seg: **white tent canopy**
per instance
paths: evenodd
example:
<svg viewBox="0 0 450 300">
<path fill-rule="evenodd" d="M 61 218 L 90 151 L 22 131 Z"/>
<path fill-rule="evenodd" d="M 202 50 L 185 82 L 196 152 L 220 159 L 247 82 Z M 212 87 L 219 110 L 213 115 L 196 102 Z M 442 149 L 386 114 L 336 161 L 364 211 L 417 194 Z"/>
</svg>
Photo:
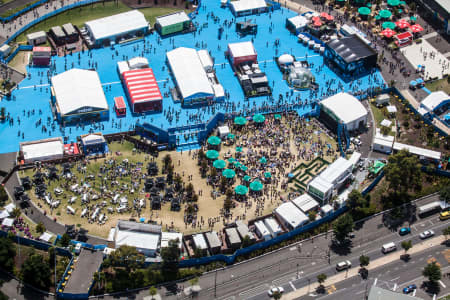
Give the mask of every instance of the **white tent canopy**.
<svg viewBox="0 0 450 300">
<path fill-rule="evenodd" d="M 48 232 L 44 232 L 39 238 L 39 240 L 46 241 L 44 242 L 49 242 L 53 236 L 54 235 Z"/>
<path fill-rule="evenodd" d="M 214 97 L 214 92 L 201 62 L 195 49 L 189 48 L 181 47 L 168 52 L 167 53 L 167 58 L 173 74 L 176 80 L 178 87 L 183 99 L 186 99 L 200 97 Z"/>
<path fill-rule="evenodd" d="M 149 67 L 149 63 L 147 59 L 148 58 L 142 57 L 135 57 L 129 60 L 128 61 L 129 67 L 132 69 L 144 68 L 148 68 Z"/>
<path fill-rule="evenodd" d="M 382 126 L 387 127 L 391 127 L 392 123 L 393 122 L 387 119 L 383 119 L 381 123 L 379 124 Z"/>
<path fill-rule="evenodd" d="M 330 111 L 340 120 L 347 125 L 348 129 L 351 130 L 355 129 L 359 126 L 359 122 L 363 120 L 366 125 L 368 112 L 361 102 L 355 97 L 347 93 L 338 93 L 320 102 L 322 106 L 325 110 Z"/>
<path fill-rule="evenodd" d="M 25 162 L 27 163 L 39 161 L 58 159 L 62 158 L 64 153 L 64 145 L 61 138 L 54 138 L 54 139 L 32 142 L 21 143 L 20 148 L 23 153 Z"/>
<path fill-rule="evenodd" d="M 308 19 L 303 16 L 299 15 L 288 19 L 291 24 L 297 29 L 300 29 L 305 27 L 308 23 L 309 22 Z"/>
<path fill-rule="evenodd" d="M 422 156 L 429 159 L 440 160 L 443 153 L 435 151 L 410 145 L 394 142 L 393 148 L 397 151 L 404 149 L 408 150 L 411 154 L 416 154 L 414 155 Z"/>
<path fill-rule="evenodd" d="M 229 127 L 225 125 L 226 126 L 222 126 L 218 127 L 218 134 L 220 138 L 223 138 L 227 136 L 230 132 L 230 131 Z"/>
<path fill-rule="evenodd" d="M 396 113 L 397 111 L 396 106 L 392 105 L 387 106 L 386 108 L 389 114 L 390 113 Z"/>
<path fill-rule="evenodd" d="M 5 218 L 4 220 L 3 218 L 2 225 L 2 226 L 11 227 L 12 227 L 14 223 L 14 219 L 10 218 Z"/>
<path fill-rule="evenodd" d="M 246 41 L 248 42 L 244 42 L 232 43 L 228 44 L 231 56 L 235 58 L 238 57 L 242 57 L 255 55 L 257 54 L 254 47 L 252 42 L 250 41 Z"/>
<path fill-rule="evenodd" d="M 302 194 L 302 195 L 292 200 L 292 201 L 302 212 L 306 213 L 319 207 L 319 203 L 310 196 L 311 195 L 306 194 Z"/>
<path fill-rule="evenodd" d="M 443 103 L 447 101 L 450 101 L 450 98 L 448 94 L 443 91 L 435 91 L 437 92 L 433 92 L 426 97 L 420 104 L 420 107 L 424 109 L 426 113 L 431 112 L 433 111 Z"/>
<path fill-rule="evenodd" d="M 174 13 L 157 17 L 155 21 L 155 23 L 159 24 L 162 28 L 163 27 L 186 22 L 191 20 L 190 19 L 187 14 L 183 11 L 179 11 L 179 12 Z"/>
<path fill-rule="evenodd" d="M 267 6 L 266 2 L 263 0 L 241 0 L 237 1 L 231 1 L 230 3 L 233 7 L 235 12 L 241 12 L 263 8 Z"/>
<path fill-rule="evenodd" d="M 58 107 L 62 116 L 69 114 L 75 113 L 80 110 L 90 111 L 103 110 L 108 110 L 108 106 L 99 77 L 96 71 L 80 69 L 75 68 L 52 77 L 51 81 L 54 91 Z"/>
<path fill-rule="evenodd" d="M 114 15 L 86 22 L 86 26 L 90 32 L 93 39 L 96 40 L 112 37 L 125 34 L 133 31 L 141 29 L 148 28 L 148 23 L 145 18 L 144 14 L 137 10 L 132 10 L 127 12 Z"/>
<path fill-rule="evenodd" d="M 291 202 L 287 202 L 280 205 L 280 206 L 275 209 L 275 213 L 287 226 L 292 228 L 294 229 L 301 226 L 307 222 L 308 222 L 309 218 L 298 208 Z"/>
<path fill-rule="evenodd" d="M 89 135 L 82 137 L 82 141 L 84 145 L 91 145 L 104 143 L 106 142 L 103 136 L 104 135 L 94 134 L 89 134 Z"/>
</svg>

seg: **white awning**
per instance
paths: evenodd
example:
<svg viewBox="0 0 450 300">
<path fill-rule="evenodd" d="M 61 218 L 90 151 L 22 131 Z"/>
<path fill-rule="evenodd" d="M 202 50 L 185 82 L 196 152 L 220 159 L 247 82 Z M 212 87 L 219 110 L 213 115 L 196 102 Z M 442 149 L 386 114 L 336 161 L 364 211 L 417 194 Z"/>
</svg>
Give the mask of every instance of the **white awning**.
<svg viewBox="0 0 450 300">
<path fill-rule="evenodd" d="M 391 127 L 392 123 L 393 122 L 387 119 L 383 119 L 381 123 L 379 124 L 382 126 L 387 127 Z"/>
</svg>

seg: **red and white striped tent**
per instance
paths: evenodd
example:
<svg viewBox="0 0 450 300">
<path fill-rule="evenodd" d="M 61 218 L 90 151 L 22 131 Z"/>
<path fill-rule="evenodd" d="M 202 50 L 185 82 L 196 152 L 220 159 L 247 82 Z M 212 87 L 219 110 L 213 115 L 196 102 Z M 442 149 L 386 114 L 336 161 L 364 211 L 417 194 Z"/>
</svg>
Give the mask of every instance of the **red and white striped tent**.
<svg viewBox="0 0 450 300">
<path fill-rule="evenodd" d="M 162 96 L 153 72 L 151 68 L 145 68 L 143 69 L 139 69 L 127 71 L 122 74 L 123 82 L 126 88 L 131 108 L 134 113 L 140 113 L 152 111 L 162 111 Z"/>
</svg>

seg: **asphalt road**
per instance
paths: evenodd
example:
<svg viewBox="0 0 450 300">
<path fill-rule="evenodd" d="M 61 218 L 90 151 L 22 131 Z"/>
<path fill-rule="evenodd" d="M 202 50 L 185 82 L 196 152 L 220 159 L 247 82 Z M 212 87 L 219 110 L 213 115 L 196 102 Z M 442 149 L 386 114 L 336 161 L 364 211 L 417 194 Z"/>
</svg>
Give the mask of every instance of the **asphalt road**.
<svg viewBox="0 0 450 300">
<path fill-rule="evenodd" d="M 442 267 L 442 273 L 444 274 L 450 271 L 449 262 L 445 256 L 450 250 L 445 245 L 440 245 L 436 247 L 430 248 L 425 251 L 412 255 L 408 262 L 399 260 L 370 271 L 368 279 L 364 280 L 360 277 L 355 276 L 350 278 L 335 285 L 328 287 L 325 295 L 319 295 L 314 292 L 307 296 L 302 297 L 297 299 L 305 300 L 314 299 L 318 300 L 339 299 L 365 299 L 364 297 L 369 291 L 371 287 L 375 285 L 382 288 L 401 293 L 404 287 L 415 283 L 418 289 L 409 294 L 425 299 L 432 299 L 434 295 L 427 293 L 423 285 L 425 279 L 421 274 L 424 267 L 430 259 L 435 259 Z M 444 276 L 440 283 L 440 289 L 439 296 L 450 293 L 450 279 Z"/>
</svg>

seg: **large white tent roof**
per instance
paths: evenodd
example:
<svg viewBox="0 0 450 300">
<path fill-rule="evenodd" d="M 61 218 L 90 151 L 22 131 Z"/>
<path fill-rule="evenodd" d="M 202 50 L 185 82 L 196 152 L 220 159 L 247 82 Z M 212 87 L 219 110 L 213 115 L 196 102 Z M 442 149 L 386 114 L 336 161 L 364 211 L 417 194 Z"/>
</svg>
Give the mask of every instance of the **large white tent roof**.
<svg viewBox="0 0 450 300">
<path fill-rule="evenodd" d="M 93 110 L 107 110 L 108 106 L 99 77 L 96 71 L 80 69 L 75 68 L 52 77 L 51 81 L 55 94 L 56 100 L 62 116 L 73 113 L 82 108 L 90 108 Z"/>
<path fill-rule="evenodd" d="M 343 172 L 345 172 L 353 167 L 352 162 L 342 157 L 339 157 L 339 158 L 327 167 L 319 176 L 331 183 L 333 183 L 340 177 Z"/>
<path fill-rule="evenodd" d="M 321 103 L 322 105 L 334 113 L 337 118 L 338 118 L 346 124 L 350 123 L 363 117 L 367 115 L 368 113 L 366 109 L 357 98 L 347 93 L 342 92 L 334 95 L 325 99 Z"/>
<path fill-rule="evenodd" d="M 305 212 L 305 213 L 318 207 L 319 207 L 319 203 L 308 194 L 305 193 L 294 199 L 292 201 L 301 211 Z"/>
<path fill-rule="evenodd" d="M 307 18 L 303 16 L 299 15 L 298 15 L 291 18 L 289 18 L 289 22 L 294 25 L 296 29 L 305 27 L 308 23 L 309 22 Z"/>
<path fill-rule="evenodd" d="M 94 39 L 96 40 L 123 34 L 139 29 L 148 27 L 148 23 L 144 15 L 140 11 L 136 10 L 132 10 L 127 12 L 114 15 L 86 22 L 86 25 L 89 29 Z"/>
<path fill-rule="evenodd" d="M 266 7 L 267 5 L 265 1 L 263 0 L 241 0 L 239 1 L 231 1 L 230 3 L 233 7 L 236 12 L 238 12 L 256 9 Z"/>
<path fill-rule="evenodd" d="M 421 106 L 427 110 L 429 112 L 433 111 L 435 109 L 439 106 L 444 102 L 446 101 L 450 101 L 450 98 L 448 94 L 443 91 L 435 91 L 437 92 L 433 92 L 426 97 L 421 103 Z"/>
<path fill-rule="evenodd" d="M 196 50 L 191 48 L 180 47 L 171 51 L 167 52 L 167 58 L 183 99 L 192 97 L 198 94 L 202 94 L 206 96 L 213 96 L 214 92 L 202 64 L 201 63 Z"/>
<path fill-rule="evenodd" d="M 116 230 L 115 246 L 117 248 L 123 245 L 133 246 L 137 248 L 150 250 L 155 251 L 158 249 L 160 238 L 160 234 L 154 233 L 123 230 Z"/>
<path fill-rule="evenodd" d="M 19 146 L 24 155 L 25 162 L 31 162 L 35 161 L 53 159 L 62 158 L 64 153 L 64 145 L 61 138 L 57 138 L 41 142 L 23 143 Z"/>
<path fill-rule="evenodd" d="M 403 143 L 394 142 L 393 146 L 394 150 L 401 151 L 399 150 L 405 149 L 407 150 L 412 154 L 425 157 L 425 158 L 439 160 L 441 159 L 442 153 L 424 148 L 417 147 L 412 145 L 402 144 Z"/>
<path fill-rule="evenodd" d="M 301 226 L 309 220 L 309 218 L 298 208 L 291 202 L 287 202 L 280 205 L 280 206 L 275 209 L 275 213 L 286 222 L 288 223 L 294 228 Z"/>
</svg>

